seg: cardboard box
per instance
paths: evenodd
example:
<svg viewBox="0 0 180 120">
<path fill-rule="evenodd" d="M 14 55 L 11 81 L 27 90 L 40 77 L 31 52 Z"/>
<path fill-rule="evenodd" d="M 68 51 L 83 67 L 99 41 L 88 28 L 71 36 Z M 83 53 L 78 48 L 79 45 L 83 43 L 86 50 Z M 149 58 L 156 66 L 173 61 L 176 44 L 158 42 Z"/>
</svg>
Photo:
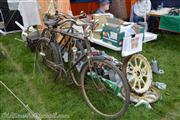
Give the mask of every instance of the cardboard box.
<svg viewBox="0 0 180 120">
<path fill-rule="evenodd" d="M 101 33 L 101 39 L 105 42 L 117 47 L 121 47 L 122 45 L 123 39 L 125 35 L 125 33 L 124 32 L 120 33 L 120 27 L 119 26 L 109 25 L 104 25 L 103 30 Z"/>
</svg>

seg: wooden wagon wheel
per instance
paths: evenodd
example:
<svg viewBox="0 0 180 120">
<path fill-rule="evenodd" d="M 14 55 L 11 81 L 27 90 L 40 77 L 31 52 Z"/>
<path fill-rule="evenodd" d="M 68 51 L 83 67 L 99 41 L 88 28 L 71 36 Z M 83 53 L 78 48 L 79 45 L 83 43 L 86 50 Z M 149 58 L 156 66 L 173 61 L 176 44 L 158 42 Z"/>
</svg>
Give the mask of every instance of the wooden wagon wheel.
<svg viewBox="0 0 180 120">
<path fill-rule="evenodd" d="M 129 84 L 132 90 L 137 93 L 140 94 L 144 93 L 145 92 L 150 88 L 152 81 L 152 72 L 151 67 L 148 61 L 143 55 L 139 54 L 136 54 L 126 58 L 123 63 L 123 71 L 127 78 L 129 82 Z"/>
</svg>

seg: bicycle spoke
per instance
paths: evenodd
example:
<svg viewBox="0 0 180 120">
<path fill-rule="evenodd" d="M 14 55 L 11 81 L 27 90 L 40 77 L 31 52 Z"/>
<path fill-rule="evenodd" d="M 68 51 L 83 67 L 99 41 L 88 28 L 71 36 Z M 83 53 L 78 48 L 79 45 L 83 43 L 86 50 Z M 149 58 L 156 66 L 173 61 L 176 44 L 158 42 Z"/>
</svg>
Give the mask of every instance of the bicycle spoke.
<svg viewBox="0 0 180 120">
<path fill-rule="evenodd" d="M 83 87 L 86 93 L 89 103 L 96 112 L 99 112 L 104 115 L 112 115 L 120 111 L 124 106 L 126 99 L 122 99 L 122 97 L 119 97 L 119 96 L 121 89 L 124 85 L 120 79 L 122 77 L 120 76 L 117 77 L 117 75 L 119 75 L 115 69 L 110 65 L 103 61 L 99 61 L 95 62 L 93 60 L 90 66 L 88 63 L 88 66 L 85 72 L 86 73 L 86 77 L 84 77 L 84 85 Z M 110 72 L 104 72 L 106 71 L 112 71 Z"/>
</svg>

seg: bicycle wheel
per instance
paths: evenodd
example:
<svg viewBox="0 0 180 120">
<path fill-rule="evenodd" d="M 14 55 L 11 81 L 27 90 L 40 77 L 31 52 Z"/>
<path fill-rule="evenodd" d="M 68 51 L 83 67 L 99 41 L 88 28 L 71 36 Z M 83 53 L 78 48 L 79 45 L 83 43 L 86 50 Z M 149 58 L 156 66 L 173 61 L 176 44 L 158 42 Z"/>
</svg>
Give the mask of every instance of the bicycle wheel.
<svg viewBox="0 0 180 120">
<path fill-rule="evenodd" d="M 116 118 L 123 115 L 126 111 L 128 107 L 130 98 L 129 87 L 127 81 L 122 73 L 118 68 L 113 65 L 108 61 L 101 59 L 93 59 L 90 63 L 86 63 L 82 69 L 81 76 L 81 88 L 82 94 L 86 102 L 91 109 L 97 113 L 105 117 L 112 118 Z M 125 92 L 124 97 L 122 97 L 121 92 L 122 87 L 123 88 Z"/>
<path fill-rule="evenodd" d="M 38 42 L 36 49 L 36 65 L 40 74 L 47 80 L 55 79 L 58 74 L 60 70 L 59 66 L 60 62 L 60 60 L 58 50 L 56 46 L 53 42 L 49 42 L 51 41 L 47 38 L 41 38 Z"/>
<path fill-rule="evenodd" d="M 72 45 L 73 47 L 70 48 L 69 53 L 69 68 L 70 68 L 82 57 L 85 53 L 84 49 L 81 43 L 81 41 L 74 41 Z M 79 77 L 80 71 L 82 66 L 85 61 L 85 59 L 82 60 L 74 67 L 70 70 L 70 74 L 73 81 L 77 86 L 80 86 L 80 75 Z"/>
</svg>

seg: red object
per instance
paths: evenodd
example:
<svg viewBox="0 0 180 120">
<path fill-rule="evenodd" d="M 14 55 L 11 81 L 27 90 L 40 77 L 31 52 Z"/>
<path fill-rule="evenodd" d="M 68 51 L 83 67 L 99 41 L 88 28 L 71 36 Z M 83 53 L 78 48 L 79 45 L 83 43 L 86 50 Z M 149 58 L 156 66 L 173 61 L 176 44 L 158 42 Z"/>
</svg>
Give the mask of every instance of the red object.
<svg viewBox="0 0 180 120">
<path fill-rule="evenodd" d="M 99 6 L 98 2 L 83 2 L 79 3 L 71 3 L 71 10 L 72 10 L 74 15 L 79 15 L 81 11 L 83 11 L 88 14 L 91 14 L 95 12 L 99 7 Z M 132 4 L 133 4 L 137 1 L 135 0 L 126 0 L 127 13 L 129 17 L 130 16 L 131 8 Z"/>
<path fill-rule="evenodd" d="M 71 9 L 74 15 L 79 15 L 81 11 L 83 11 L 88 14 L 91 14 L 95 12 L 99 7 L 99 6 L 98 2 L 83 2 L 81 3 L 71 3 Z"/>
<path fill-rule="evenodd" d="M 131 6 L 138 0 L 126 0 L 126 3 L 127 13 L 129 17 L 131 13 Z"/>
</svg>

